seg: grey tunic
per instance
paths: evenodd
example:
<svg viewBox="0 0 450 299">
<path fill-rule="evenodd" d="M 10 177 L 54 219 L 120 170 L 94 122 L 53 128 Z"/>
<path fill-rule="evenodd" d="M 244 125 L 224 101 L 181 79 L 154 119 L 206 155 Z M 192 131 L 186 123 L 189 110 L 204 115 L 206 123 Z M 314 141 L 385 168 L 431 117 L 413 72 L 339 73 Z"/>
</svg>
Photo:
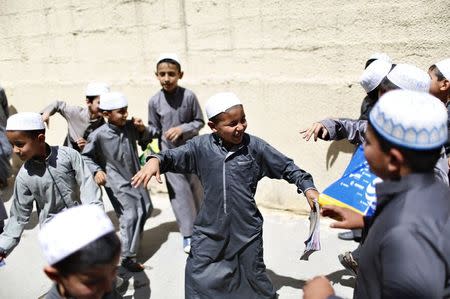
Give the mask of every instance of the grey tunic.
<svg viewBox="0 0 450 299">
<path fill-rule="evenodd" d="M 186 141 L 198 135 L 199 131 L 204 125 L 202 110 L 195 95 L 192 91 L 178 86 L 173 94 L 165 93 L 162 89 L 152 97 L 149 102 L 149 130 L 152 136 L 158 138 L 161 150 L 173 148 L 186 143 Z M 190 174 L 180 174 L 168 172 L 166 175 L 166 182 L 172 207 L 182 236 L 192 236 L 193 223 L 199 208 L 203 191 L 201 184 L 196 175 Z M 175 143 L 172 143 L 163 136 L 166 131 L 177 126 L 181 127 L 183 134 Z"/>
<path fill-rule="evenodd" d="M 196 137 L 180 147 L 162 152 L 156 156 L 161 162 L 161 172 L 169 171 L 198 174 L 204 188 L 204 199 L 194 225 L 191 253 L 187 261 L 185 276 L 186 298 L 273 298 L 277 295 L 265 270 L 262 247 L 262 229 L 263 219 L 254 199 L 258 181 L 264 177 L 283 179 L 296 186 L 299 193 L 315 187 L 311 175 L 297 167 L 294 162 L 257 137 L 245 134 L 241 145 L 229 151 L 223 146 L 220 138 L 213 133 Z"/>
<path fill-rule="evenodd" d="M 7 119 L 9 116 L 9 112 L 8 101 L 4 90 L 0 85 L 0 127 L 6 128 Z"/>
<path fill-rule="evenodd" d="M 5 129 L 8 116 L 9 118 L 9 110 L 7 98 L 4 90 L 0 85 L 0 183 L 5 184 L 7 179 L 11 173 L 11 167 L 10 160 L 12 149 L 10 144 L 6 137 Z"/>
<path fill-rule="evenodd" d="M 42 110 L 41 113 L 49 113 L 51 116 L 57 112 L 61 114 L 66 120 L 68 124 L 68 135 L 65 140 L 63 144 L 78 150 L 76 151 L 81 151 L 80 150 L 76 142 L 78 139 L 83 138 L 87 140 L 90 133 L 105 123 L 103 117 L 99 117 L 92 119 L 91 118 L 88 107 L 72 106 L 63 101 L 54 101 Z"/>
<path fill-rule="evenodd" d="M 398 181 L 385 181 L 376 186 L 378 201 L 375 215 L 371 218 L 366 218 L 366 228 L 370 228 L 366 239 L 361 248 L 359 267 L 354 298 L 442 298 L 443 288 L 446 283 L 446 261 L 450 240 L 447 235 L 442 239 L 442 231 L 448 231 L 450 211 L 450 193 L 448 187 L 434 178 L 432 174 L 411 174 Z"/>
<path fill-rule="evenodd" d="M 35 160 L 30 160 L 26 161 L 19 171 L 16 178 L 12 200 L 12 204 L 10 212 L 10 218 L 5 227 L 4 233 L 0 235 L 0 247 L 9 253 L 18 243 L 25 226 L 28 222 L 33 208 L 33 203 L 36 202 L 37 210 L 39 217 L 39 222 L 41 225 L 53 217 L 54 215 L 67 208 L 76 205 L 80 200 L 84 204 L 94 204 L 103 208 L 103 203 L 101 199 L 101 192 L 92 177 L 92 174 L 84 162 L 80 154 L 74 150 L 63 146 L 48 146 L 49 154 L 45 161 Z"/>
<path fill-rule="evenodd" d="M 96 130 L 89 136 L 88 141 L 82 153 L 87 165 L 94 174 L 102 169 L 107 175 L 105 189 L 119 218 L 120 226 L 120 232 L 122 244 L 122 256 L 128 257 L 132 257 L 136 255 L 139 245 L 140 233 L 141 233 L 146 220 L 150 214 L 153 207 L 148 192 L 144 187 L 134 188 L 131 185 L 131 179 L 140 169 L 137 150 L 137 142 L 144 148 L 150 140 L 147 130 L 140 134 L 134 126 L 133 122 L 129 120 L 123 128 L 107 123 Z"/>
<path fill-rule="evenodd" d="M 321 121 L 327 130 L 329 134 L 329 140 L 335 140 L 348 139 L 350 143 L 356 144 L 360 144 L 364 143 L 365 135 L 367 128 L 368 121 L 364 120 L 338 119 L 326 119 Z M 439 160 L 436 163 L 434 170 L 435 176 L 445 184 L 449 186 L 449 168 L 448 163 L 447 156 L 445 152 L 445 148 L 443 147 Z"/>
</svg>

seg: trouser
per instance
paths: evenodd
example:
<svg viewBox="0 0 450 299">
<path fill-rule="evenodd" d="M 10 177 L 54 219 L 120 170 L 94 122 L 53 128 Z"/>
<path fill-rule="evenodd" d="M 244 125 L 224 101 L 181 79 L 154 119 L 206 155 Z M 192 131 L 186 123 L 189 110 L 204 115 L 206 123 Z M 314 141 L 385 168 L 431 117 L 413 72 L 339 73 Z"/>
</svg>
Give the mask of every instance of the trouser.
<svg viewBox="0 0 450 299">
<path fill-rule="evenodd" d="M 110 188 L 104 187 L 110 199 L 119 220 L 120 230 L 119 234 L 121 239 L 122 249 L 121 256 L 125 258 L 130 257 L 135 257 L 139 248 L 141 234 L 143 230 L 145 223 L 153 208 L 149 197 L 141 196 L 134 197 L 134 196 L 127 197 L 121 196 L 116 197 Z"/>
<path fill-rule="evenodd" d="M 167 187 L 172 208 L 180 231 L 183 236 L 187 237 L 192 235 L 193 225 L 202 201 L 203 193 L 203 188 L 197 176 L 193 174 L 188 174 L 170 173 L 165 173 Z"/>
</svg>

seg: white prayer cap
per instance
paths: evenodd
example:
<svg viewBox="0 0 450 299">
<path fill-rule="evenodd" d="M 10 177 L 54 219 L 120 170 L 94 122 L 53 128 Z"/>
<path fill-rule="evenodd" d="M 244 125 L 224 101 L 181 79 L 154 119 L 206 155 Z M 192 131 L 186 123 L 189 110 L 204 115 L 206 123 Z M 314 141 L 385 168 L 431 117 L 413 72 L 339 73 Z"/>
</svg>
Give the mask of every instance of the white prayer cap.
<svg viewBox="0 0 450 299">
<path fill-rule="evenodd" d="M 122 94 L 118 92 L 110 92 L 103 94 L 100 96 L 100 100 L 99 107 L 101 110 L 111 111 L 117 109 L 123 108 L 128 106 L 128 102 L 125 96 Z"/>
<path fill-rule="evenodd" d="M 6 131 L 25 131 L 40 130 L 44 130 L 45 126 L 41 114 L 33 112 L 21 112 L 10 116 L 7 120 Z"/>
<path fill-rule="evenodd" d="M 407 64 L 398 64 L 388 73 L 387 77 L 390 81 L 401 89 L 417 91 L 424 92 L 429 92 L 431 81 L 430 77 L 427 72 L 420 69 L 413 65 Z"/>
<path fill-rule="evenodd" d="M 110 88 L 108 84 L 101 82 L 92 82 L 87 85 L 85 94 L 87 95 L 85 96 L 99 96 L 110 91 Z"/>
<path fill-rule="evenodd" d="M 113 225 L 108 217 L 100 207 L 93 205 L 80 205 L 66 210 L 55 215 L 51 220 L 44 224 L 39 233 L 39 241 L 45 258 L 49 265 L 53 265 L 86 246 L 87 245 L 105 235 L 114 231 Z"/>
<path fill-rule="evenodd" d="M 234 106 L 238 105 L 242 105 L 242 104 L 238 97 L 234 93 L 230 92 L 221 92 L 223 93 L 218 93 L 209 98 L 206 104 L 206 113 L 208 120 Z"/>
<path fill-rule="evenodd" d="M 441 146 L 446 142 L 448 137 L 447 126 L 447 110 L 441 101 L 428 93 L 405 90 L 393 90 L 383 95 L 374 106 L 369 115 L 370 122 L 374 129 L 385 139 L 397 145 L 408 148 L 418 150 L 424 150 L 437 148 Z"/>
<path fill-rule="evenodd" d="M 392 63 L 392 59 L 385 53 L 380 53 L 376 52 L 378 53 L 373 53 L 369 58 L 368 60 L 382 60 L 387 62 Z"/>
<path fill-rule="evenodd" d="M 447 80 L 450 80 L 450 58 L 443 60 L 437 63 L 436 64 L 436 65 L 439 70 Z"/>
<path fill-rule="evenodd" d="M 360 79 L 360 83 L 364 90 L 368 93 L 374 90 L 380 84 L 384 77 L 388 74 L 391 69 L 392 65 L 391 63 L 383 60 L 376 60 L 370 64 L 364 71 Z"/>
<path fill-rule="evenodd" d="M 158 63 L 165 59 L 170 59 L 175 61 L 179 64 L 181 65 L 180 59 L 179 58 L 177 54 L 173 53 L 161 53 L 157 61 L 157 65 Z"/>
</svg>

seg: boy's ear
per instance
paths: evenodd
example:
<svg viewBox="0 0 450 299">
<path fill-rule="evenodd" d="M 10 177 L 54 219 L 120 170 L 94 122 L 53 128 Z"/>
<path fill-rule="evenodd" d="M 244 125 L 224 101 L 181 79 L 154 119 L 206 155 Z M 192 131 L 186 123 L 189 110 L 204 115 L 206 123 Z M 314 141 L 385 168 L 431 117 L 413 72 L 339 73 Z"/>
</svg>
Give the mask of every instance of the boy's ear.
<svg viewBox="0 0 450 299">
<path fill-rule="evenodd" d="M 60 280 L 61 275 L 57 269 L 49 265 L 44 267 L 44 272 L 52 281 L 59 282 Z"/>
<path fill-rule="evenodd" d="M 45 142 L 45 134 L 39 134 L 37 137 L 38 141 L 41 142 Z"/>
<path fill-rule="evenodd" d="M 214 133 L 217 132 L 216 125 L 214 122 L 210 121 L 208 121 L 208 125 L 210 128 Z"/>
<path fill-rule="evenodd" d="M 158 76 L 158 72 L 156 70 L 155 73 L 154 73 L 157 78 Z"/>
<path fill-rule="evenodd" d="M 441 85 L 441 90 L 445 90 L 450 91 L 450 80 L 446 79 L 444 79 Z"/>
<path fill-rule="evenodd" d="M 394 148 L 391 148 L 388 153 L 389 157 L 388 166 L 387 165 L 389 174 L 391 174 L 391 177 L 396 177 L 400 176 L 401 171 L 409 166 L 404 163 L 406 162 L 404 156 L 398 149 Z"/>
<path fill-rule="evenodd" d="M 182 71 L 180 71 L 179 79 L 182 79 L 183 78 L 184 72 Z"/>
</svg>

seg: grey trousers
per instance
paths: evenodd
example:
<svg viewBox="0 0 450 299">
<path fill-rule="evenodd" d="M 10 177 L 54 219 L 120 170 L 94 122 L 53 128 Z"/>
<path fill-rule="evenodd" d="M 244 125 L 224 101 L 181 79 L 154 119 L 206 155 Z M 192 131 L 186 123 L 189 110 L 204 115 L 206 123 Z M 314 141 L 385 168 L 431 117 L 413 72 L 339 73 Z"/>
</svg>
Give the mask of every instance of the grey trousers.
<svg viewBox="0 0 450 299">
<path fill-rule="evenodd" d="M 187 174 L 171 173 L 165 173 L 167 187 L 172 208 L 181 234 L 185 237 L 192 236 L 193 225 L 202 201 L 203 195 L 203 188 L 200 181 L 196 175 L 192 174 Z"/>
</svg>

